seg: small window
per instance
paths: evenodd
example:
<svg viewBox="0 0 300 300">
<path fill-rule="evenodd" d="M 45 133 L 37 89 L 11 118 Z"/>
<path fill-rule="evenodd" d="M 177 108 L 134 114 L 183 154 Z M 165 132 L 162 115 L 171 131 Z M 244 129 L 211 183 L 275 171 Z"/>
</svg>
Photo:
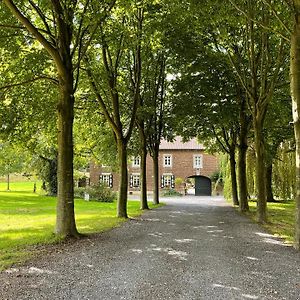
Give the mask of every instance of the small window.
<svg viewBox="0 0 300 300">
<path fill-rule="evenodd" d="M 104 173 L 100 175 L 100 182 L 104 183 L 106 186 L 111 187 L 112 187 L 113 184 L 112 179 L 112 174 L 108 173 Z"/>
<path fill-rule="evenodd" d="M 131 174 L 130 179 L 130 185 L 131 189 L 133 187 L 140 187 L 140 174 Z"/>
<path fill-rule="evenodd" d="M 201 155 L 194 155 L 193 165 L 195 169 L 203 168 L 203 156 Z"/>
<path fill-rule="evenodd" d="M 140 175 L 133 175 L 133 187 L 139 187 L 140 185 Z"/>
<path fill-rule="evenodd" d="M 164 187 L 171 187 L 171 175 L 164 175 Z"/>
<path fill-rule="evenodd" d="M 162 174 L 161 187 L 164 188 L 175 188 L 175 176 L 172 174 L 164 174 L 163 176 Z"/>
<path fill-rule="evenodd" d="M 139 156 L 135 157 L 134 156 L 132 163 L 132 167 L 140 167 L 141 161 Z"/>
<path fill-rule="evenodd" d="M 166 167 L 172 167 L 172 155 L 167 155 L 167 154 L 163 156 L 163 166 Z"/>
</svg>

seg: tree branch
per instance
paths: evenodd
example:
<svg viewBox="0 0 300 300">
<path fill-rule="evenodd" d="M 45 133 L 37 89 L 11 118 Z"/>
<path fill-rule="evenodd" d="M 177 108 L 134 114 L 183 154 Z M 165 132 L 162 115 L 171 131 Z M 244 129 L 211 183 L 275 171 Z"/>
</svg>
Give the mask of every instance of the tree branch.
<svg viewBox="0 0 300 300">
<path fill-rule="evenodd" d="M 54 48 L 51 44 L 38 30 L 30 21 L 27 17 L 25 17 L 22 13 L 17 7 L 12 0 L 3 0 L 3 1 L 10 10 L 15 17 L 23 24 L 30 33 L 34 35 L 37 40 L 43 45 L 46 50 L 58 65 L 62 65 L 61 59 L 58 52 L 56 48 Z"/>
<path fill-rule="evenodd" d="M 45 16 L 39 7 L 31 0 L 29 0 L 29 2 L 33 8 L 37 13 L 41 19 L 46 29 L 44 32 L 47 33 L 52 41 L 52 42 L 55 46 L 55 38 L 52 34 L 50 28 L 48 24 Z"/>
<path fill-rule="evenodd" d="M 293 34 L 292 33 L 292 32 L 284 22 L 278 14 L 272 4 L 267 0 L 263 0 L 263 1 L 271 10 L 273 14 L 279 22 L 289 35 Z"/>
<path fill-rule="evenodd" d="M 242 9 L 232 0 L 229 0 L 232 5 L 248 19 L 252 21 L 260 26 L 265 29 L 279 35 L 280 37 L 289 42 L 290 42 L 290 38 L 275 30 L 263 24 L 257 20 L 256 20 L 253 18 L 249 17 L 249 15 Z"/>
<path fill-rule="evenodd" d="M 54 78 L 46 76 L 38 76 L 40 77 L 32 78 L 32 79 L 21 82 L 16 83 L 7 85 L 5 86 L 0 87 L 0 90 L 8 89 L 11 88 L 28 84 L 32 83 L 39 80 L 49 80 L 55 84 L 58 84 L 58 80 L 57 80 Z"/>
<path fill-rule="evenodd" d="M 108 121 L 112 128 L 115 133 L 115 134 L 120 135 L 120 131 L 118 127 L 111 116 L 110 115 L 104 101 L 99 92 L 92 72 L 89 66 L 90 65 L 87 65 L 87 68 L 85 70 L 87 75 L 89 79 L 90 84 L 95 94 L 100 105 L 104 115 L 107 121 Z M 88 64 L 88 62 L 87 60 L 87 64 Z"/>
</svg>

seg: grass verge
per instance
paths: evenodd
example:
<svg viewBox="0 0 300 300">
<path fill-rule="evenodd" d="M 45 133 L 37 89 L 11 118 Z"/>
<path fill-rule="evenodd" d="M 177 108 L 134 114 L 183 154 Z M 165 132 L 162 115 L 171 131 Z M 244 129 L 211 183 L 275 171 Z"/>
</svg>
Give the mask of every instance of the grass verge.
<svg viewBox="0 0 300 300">
<path fill-rule="evenodd" d="M 55 214 L 56 198 L 44 196 L 27 191 L 15 191 L 6 192 L 0 191 L 0 271 L 14 264 L 23 262 L 30 258 L 33 254 L 30 246 L 37 245 L 50 244 L 59 242 L 59 238 L 53 234 L 55 222 Z M 101 232 L 120 225 L 124 220 L 115 217 L 116 213 L 116 203 L 87 202 L 76 198 L 75 203 L 76 222 L 79 232 L 83 234 L 87 234 Z M 128 201 L 128 213 L 130 217 L 135 217 L 141 215 L 142 211 L 140 210 L 138 201 Z M 149 203 L 150 208 L 159 207 Z M 18 183 L 19 189 L 21 189 L 20 183 Z M 26 183 L 30 189 L 30 184 Z"/>
<path fill-rule="evenodd" d="M 295 205 L 294 201 L 284 201 L 280 202 L 272 203 L 267 203 L 268 223 L 262 225 L 267 231 L 279 237 L 284 239 L 286 243 L 291 244 L 294 242 L 295 218 Z M 257 221 L 256 216 L 256 202 L 250 200 L 249 204 L 250 212 L 246 214 L 253 220 L 256 222 Z"/>
</svg>

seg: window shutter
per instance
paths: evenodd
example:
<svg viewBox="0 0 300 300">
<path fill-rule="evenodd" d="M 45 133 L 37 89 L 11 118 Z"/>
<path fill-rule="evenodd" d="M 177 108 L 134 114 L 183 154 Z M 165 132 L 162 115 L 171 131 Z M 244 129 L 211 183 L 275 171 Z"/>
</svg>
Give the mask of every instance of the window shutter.
<svg viewBox="0 0 300 300">
<path fill-rule="evenodd" d="M 161 179 L 161 188 L 164 188 L 164 176 L 162 174 Z"/>
<path fill-rule="evenodd" d="M 133 176 L 131 173 L 130 178 L 130 180 L 129 185 L 130 183 L 130 188 L 134 187 L 133 186 Z"/>
<path fill-rule="evenodd" d="M 111 175 L 113 174 L 109 175 L 109 187 L 112 188 L 113 186 L 113 175 Z"/>
<path fill-rule="evenodd" d="M 171 188 L 174 189 L 175 187 L 175 177 L 173 174 L 171 177 Z"/>
<path fill-rule="evenodd" d="M 103 175 L 100 175 L 99 178 L 99 182 L 102 183 L 103 181 Z"/>
</svg>

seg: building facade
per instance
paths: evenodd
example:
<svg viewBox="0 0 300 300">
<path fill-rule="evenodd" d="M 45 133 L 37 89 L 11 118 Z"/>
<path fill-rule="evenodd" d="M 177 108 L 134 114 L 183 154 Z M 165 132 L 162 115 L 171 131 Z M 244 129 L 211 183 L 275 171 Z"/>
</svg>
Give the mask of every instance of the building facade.
<svg viewBox="0 0 300 300">
<path fill-rule="evenodd" d="M 188 185 L 193 186 L 198 194 L 208 193 L 211 192 L 211 188 L 209 187 L 210 181 L 209 177 L 218 170 L 218 160 L 216 156 L 205 153 L 205 147 L 201 144 L 197 143 L 196 139 L 183 143 L 181 138 L 179 137 L 173 142 L 162 141 L 160 146 L 159 159 L 160 189 L 175 189 L 180 192 L 185 192 Z M 111 189 L 118 190 L 119 182 L 119 177 L 117 173 L 113 172 L 110 167 L 91 164 L 90 171 L 90 180 L 93 185 L 100 181 L 105 182 Z M 140 161 L 139 157 L 132 157 L 128 164 L 128 174 L 129 180 L 128 184 L 129 192 L 135 192 L 140 190 Z M 153 191 L 153 165 L 151 157 L 147 156 L 147 187 L 148 191 Z M 202 190 L 199 190 L 201 184 Z"/>
</svg>

